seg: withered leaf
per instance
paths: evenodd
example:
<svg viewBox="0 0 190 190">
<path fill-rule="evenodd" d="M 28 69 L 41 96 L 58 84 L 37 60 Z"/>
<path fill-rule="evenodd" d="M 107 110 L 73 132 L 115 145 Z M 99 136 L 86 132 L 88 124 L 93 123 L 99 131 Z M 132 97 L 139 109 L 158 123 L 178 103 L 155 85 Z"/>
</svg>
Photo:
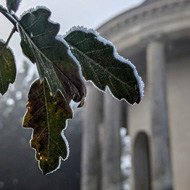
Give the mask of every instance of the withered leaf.
<svg viewBox="0 0 190 190">
<path fill-rule="evenodd" d="M 33 135 L 31 141 L 31 147 L 36 150 L 36 158 L 39 162 L 39 166 L 44 174 L 50 173 L 58 168 L 60 164 L 60 158 L 66 159 L 68 155 L 68 151 L 67 142 L 63 135 L 63 131 L 66 126 L 66 120 L 72 118 L 72 111 L 70 107 L 65 100 L 62 95 L 58 90 L 56 96 L 52 96 L 46 81 L 44 80 L 40 85 L 40 80 L 36 80 L 32 85 L 29 92 L 27 108 L 28 110 L 24 118 L 23 125 L 24 128 L 33 128 Z"/>
</svg>

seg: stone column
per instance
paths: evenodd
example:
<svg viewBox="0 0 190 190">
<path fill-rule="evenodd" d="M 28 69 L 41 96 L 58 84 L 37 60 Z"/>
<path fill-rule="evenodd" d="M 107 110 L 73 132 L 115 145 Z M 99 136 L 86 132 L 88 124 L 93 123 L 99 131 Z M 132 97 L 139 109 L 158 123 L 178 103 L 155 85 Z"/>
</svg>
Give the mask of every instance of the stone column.
<svg viewBox="0 0 190 190">
<path fill-rule="evenodd" d="M 104 96 L 104 129 L 103 150 L 102 152 L 103 156 L 103 165 L 102 163 L 103 169 L 103 190 L 122 190 L 121 179 L 120 161 L 121 155 L 121 149 L 120 128 L 120 120 L 121 110 L 120 108 L 121 102 L 120 102 L 116 100 L 111 96 L 109 92 L 107 92 Z"/>
<path fill-rule="evenodd" d="M 152 184 L 153 190 L 172 190 L 171 163 L 170 164 L 169 143 L 168 123 L 167 104 L 166 84 L 165 75 L 165 63 L 164 46 L 162 42 L 158 41 L 153 41 L 148 44 L 147 50 L 147 56 L 148 78 L 148 82 L 149 98 L 151 106 L 150 110 L 151 116 L 151 126 L 152 130 L 151 147 L 151 151 L 152 159 L 151 157 L 152 169 Z"/>
<path fill-rule="evenodd" d="M 81 178 L 81 190 L 100 190 L 100 173 L 101 175 L 100 167 L 101 161 L 100 154 L 99 133 L 99 127 L 102 115 L 101 108 L 102 102 L 101 100 L 102 96 L 102 92 L 99 91 L 90 84 L 88 86 L 88 94 L 85 105 L 84 110 L 83 134 L 82 141 L 82 158 L 81 169 L 82 173 Z"/>
</svg>

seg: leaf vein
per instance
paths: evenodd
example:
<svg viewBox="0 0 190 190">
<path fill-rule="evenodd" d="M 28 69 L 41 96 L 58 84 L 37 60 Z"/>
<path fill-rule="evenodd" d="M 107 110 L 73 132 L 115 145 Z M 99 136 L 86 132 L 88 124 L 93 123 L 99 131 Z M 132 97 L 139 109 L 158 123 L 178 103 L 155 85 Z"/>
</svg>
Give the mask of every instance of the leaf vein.
<svg viewBox="0 0 190 190">
<path fill-rule="evenodd" d="M 129 85 L 118 78 L 114 75 L 99 64 L 97 64 L 94 60 L 89 57 L 84 54 L 86 53 L 84 53 L 74 46 L 73 48 L 75 48 L 78 53 L 79 53 L 88 60 L 95 65 L 101 69 L 101 70 L 109 75 L 110 75 L 116 80 L 123 84 L 123 85 L 128 87 L 128 88 L 132 89 Z M 70 45 L 72 46 L 71 43 Z"/>
<path fill-rule="evenodd" d="M 38 23 L 42 16 L 42 13 L 37 20 L 34 20 L 36 21 L 32 23 L 32 24 L 25 28 L 25 30 L 27 30 L 31 28 L 37 23 Z M 31 14 L 32 14 L 32 13 L 31 12 Z"/>
</svg>

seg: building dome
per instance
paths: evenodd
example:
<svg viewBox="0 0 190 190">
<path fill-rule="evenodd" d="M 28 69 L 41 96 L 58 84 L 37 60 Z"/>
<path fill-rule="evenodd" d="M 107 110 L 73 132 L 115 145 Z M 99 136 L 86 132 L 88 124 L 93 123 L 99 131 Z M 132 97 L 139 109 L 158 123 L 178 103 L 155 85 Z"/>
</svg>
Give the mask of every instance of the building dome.
<svg viewBox="0 0 190 190">
<path fill-rule="evenodd" d="M 147 0 L 142 4 L 148 4 L 153 3 L 158 1 L 160 0 Z"/>
<path fill-rule="evenodd" d="M 116 44 L 117 49 L 121 54 L 126 56 L 135 60 L 139 57 L 138 53 L 142 52 L 146 48 L 146 44 L 153 39 L 161 39 L 165 41 L 167 54 L 167 58 L 173 58 L 176 56 L 183 56 L 184 52 L 185 54 L 190 53 L 190 48 L 187 48 L 190 43 L 190 35 L 189 37 L 190 24 L 189 19 L 190 21 L 190 0 L 148 0 L 139 6 L 123 13 L 110 20 L 97 29 L 102 36 Z M 143 74 L 144 71 L 140 72 Z"/>
</svg>

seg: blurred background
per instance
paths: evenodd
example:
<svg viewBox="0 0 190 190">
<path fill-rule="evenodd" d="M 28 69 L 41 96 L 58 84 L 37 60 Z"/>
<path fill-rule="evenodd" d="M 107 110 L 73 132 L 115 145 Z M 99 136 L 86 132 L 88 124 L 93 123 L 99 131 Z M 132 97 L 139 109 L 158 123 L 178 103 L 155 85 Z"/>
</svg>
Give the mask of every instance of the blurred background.
<svg viewBox="0 0 190 190">
<path fill-rule="evenodd" d="M 65 133 L 70 145 L 70 158 L 61 164 L 61 168 L 52 174 L 44 176 L 38 168 L 34 150 L 30 149 L 29 141 L 31 137 L 32 130 L 22 129 L 22 118 L 26 111 L 27 95 L 31 82 L 37 78 L 37 73 L 33 64 L 23 56 L 19 47 L 19 37 L 16 33 L 10 43 L 16 58 L 18 75 L 14 85 L 10 85 L 9 90 L 4 96 L 0 96 L 0 189 L 11 190 L 38 190 L 42 189 L 69 190 L 188 190 L 190 186 L 190 164 L 189 160 L 190 154 L 190 105 L 189 101 L 190 93 L 190 63 L 190 0 L 132 0 L 102 1 L 79 0 L 61 1 L 23 0 L 17 14 L 19 16 L 24 11 L 32 7 L 39 5 L 47 6 L 52 12 L 51 19 L 61 24 L 60 34 L 63 34 L 73 26 L 81 25 L 98 30 L 101 35 L 115 44 L 119 54 L 129 59 L 136 67 L 145 84 L 145 96 L 139 105 L 130 106 L 124 101 L 118 102 L 108 93 L 102 94 L 88 82 L 88 95 L 84 108 L 76 111 L 74 119 L 69 121 L 69 125 Z M 0 38 L 5 41 L 13 26 L 0 14 Z M 5 1 L 1 0 L 0 4 L 5 5 Z"/>
</svg>

